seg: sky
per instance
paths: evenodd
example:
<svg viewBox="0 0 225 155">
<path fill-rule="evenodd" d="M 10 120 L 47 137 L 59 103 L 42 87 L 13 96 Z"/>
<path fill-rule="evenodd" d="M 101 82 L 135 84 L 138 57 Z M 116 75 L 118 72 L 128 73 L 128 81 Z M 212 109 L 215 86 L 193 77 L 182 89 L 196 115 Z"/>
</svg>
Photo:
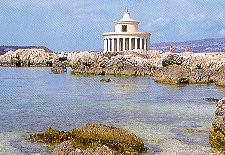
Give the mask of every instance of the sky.
<svg viewBox="0 0 225 155">
<path fill-rule="evenodd" d="M 151 43 L 172 42 L 203 39 L 210 38 L 225 38 L 225 0 L 0 0 L 0 45 L 35 46 L 45 46 L 54 51 L 74 51 L 97 50 L 103 49 L 103 40 L 102 33 L 115 31 L 113 22 L 121 19 L 126 7 L 128 7 L 132 19 L 139 21 L 139 31 L 147 32 L 151 32 Z"/>
</svg>

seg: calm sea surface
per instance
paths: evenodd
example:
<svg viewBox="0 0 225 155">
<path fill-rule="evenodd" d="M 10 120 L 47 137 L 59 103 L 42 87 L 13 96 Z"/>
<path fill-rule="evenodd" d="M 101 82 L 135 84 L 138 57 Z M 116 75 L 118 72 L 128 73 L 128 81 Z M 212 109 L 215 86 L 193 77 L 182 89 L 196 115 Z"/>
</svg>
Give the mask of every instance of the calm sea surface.
<svg viewBox="0 0 225 155">
<path fill-rule="evenodd" d="M 40 144 L 31 143 L 26 140 L 32 132 L 44 132 L 50 126 L 56 129 L 68 131 L 75 127 L 81 127 L 89 122 L 102 123 L 108 125 L 125 128 L 133 132 L 144 140 L 145 145 L 149 147 L 152 151 L 146 154 L 206 154 L 210 153 L 210 147 L 208 141 L 208 133 L 185 133 L 181 129 L 209 129 L 212 121 L 215 109 L 215 104 L 202 101 L 205 97 L 221 98 L 225 93 L 225 89 L 217 87 L 213 85 L 192 85 L 184 87 L 171 86 L 158 84 L 152 81 L 150 77 L 115 77 L 111 76 L 112 82 L 108 83 L 101 83 L 102 76 L 75 76 L 68 73 L 56 75 L 50 73 L 50 68 L 0 68 L 0 155 L 7 155 L 16 154 L 20 155 L 41 153 L 42 154 L 49 154 L 48 150 L 44 145 Z"/>
</svg>

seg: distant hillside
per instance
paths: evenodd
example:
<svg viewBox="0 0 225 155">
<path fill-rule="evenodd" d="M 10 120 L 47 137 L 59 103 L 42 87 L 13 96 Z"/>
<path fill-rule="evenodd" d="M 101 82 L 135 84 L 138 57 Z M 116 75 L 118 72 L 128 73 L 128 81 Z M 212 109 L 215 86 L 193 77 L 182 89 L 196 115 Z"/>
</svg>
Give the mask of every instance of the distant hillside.
<svg viewBox="0 0 225 155">
<path fill-rule="evenodd" d="M 186 47 L 188 47 L 189 51 L 196 52 L 225 52 L 225 38 L 218 38 L 216 39 L 211 39 L 195 40 L 191 41 L 177 42 L 171 42 L 159 43 L 153 44 L 151 45 L 151 49 L 161 50 L 165 51 L 169 51 L 169 46 L 173 46 L 175 52 L 183 52 Z"/>
<path fill-rule="evenodd" d="M 18 49 L 24 49 L 39 48 L 43 49 L 47 52 L 53 52 L 51 50 L 46 47 L 42 46 L 0 46 L 0 55 L 1 55 L 7 52 L 8 51 L 12 50 L 13 51 L 17 50 Z"/>
<path fill-rule="evenodd" d="M 169 50 L 169 46 L 173 46 L 174 52 L 183 52 L 186 47 L 188 47 L 189 51 L 194 52 L 225 52 L 225 38 L 219 38 L 215 39 L 211 38 L 213 39 L 206 39 L 189 41 L 179 42 L 168 42 L 151 44 L 151 49 L 156 50 L 170 51 Z M 0 46 L 0 56 L 10 50 L 12 50 L 14 51 L 18 49 L 22 49 L 37 48 L 41 48 L 45 50 L 47 52 L 52 52 L 51 50 L 46 47 L 42 46 Z"/>
</svg>

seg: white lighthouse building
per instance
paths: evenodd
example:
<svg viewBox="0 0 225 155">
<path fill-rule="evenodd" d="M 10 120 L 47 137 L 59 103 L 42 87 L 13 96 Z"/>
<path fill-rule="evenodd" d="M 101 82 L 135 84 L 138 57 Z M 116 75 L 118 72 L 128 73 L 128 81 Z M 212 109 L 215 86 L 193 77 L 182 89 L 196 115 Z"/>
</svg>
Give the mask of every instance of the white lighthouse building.
<svg viewBox="0 0 225 155">
<path fill-rule="evenodd" d="M 115 32 L 107 32 L 103 33 L 104 41 L 104 51 L 123 51 L 130 50 L 128 51 L 141 49 L 145 50 L 149 50 L 150 46 L 150 33 L 146 32 L 138 32 L 138 28 L 139 22 L 132 19 L 131 18 L 127 8 L 126 9 L 122 19 L 114 22 L 115 26 Z"/>
</svg>

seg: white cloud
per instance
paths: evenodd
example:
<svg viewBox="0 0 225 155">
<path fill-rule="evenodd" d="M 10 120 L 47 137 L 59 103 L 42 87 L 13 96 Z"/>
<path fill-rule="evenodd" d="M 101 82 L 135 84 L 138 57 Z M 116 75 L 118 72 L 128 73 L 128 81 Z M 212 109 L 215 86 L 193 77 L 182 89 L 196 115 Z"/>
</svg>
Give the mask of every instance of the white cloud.
<svg viewBox="0 0 225 155">
<path fill-rule="evenodd" d="M 222 37 L 225 37 L 225 29 L 224 28 L 219 31 L 219 35 Z"/>
<path fill-rule="evenodd" d="M 207 19 L 208 17 L 206 13 L 200 13 L 196 15 L 191 14 L 188 19 L 190 22 L 203 21 Z"/>
<path fill-rule="evenodd" d="M 182 36 L 188 36 L 188 31 L 186 27 L 181 27 L 179 31 L 178 32 L 179 35 Z"/>
<path fill-rule="evenodd" d="M 219 21 L 225 22 L 225 14 L 223 13 L 219 13 L 215 18 L 217 20 L 221 20 Z"/>
<path fill-rule="evenodd" d="M 170 19 L 164 18 L 165 17 L 160 17 L 158 18 L 154 20 L 153 19 L 153 24 L 159 26 L 165 26 L 170 23 Z"/>
</svg>

